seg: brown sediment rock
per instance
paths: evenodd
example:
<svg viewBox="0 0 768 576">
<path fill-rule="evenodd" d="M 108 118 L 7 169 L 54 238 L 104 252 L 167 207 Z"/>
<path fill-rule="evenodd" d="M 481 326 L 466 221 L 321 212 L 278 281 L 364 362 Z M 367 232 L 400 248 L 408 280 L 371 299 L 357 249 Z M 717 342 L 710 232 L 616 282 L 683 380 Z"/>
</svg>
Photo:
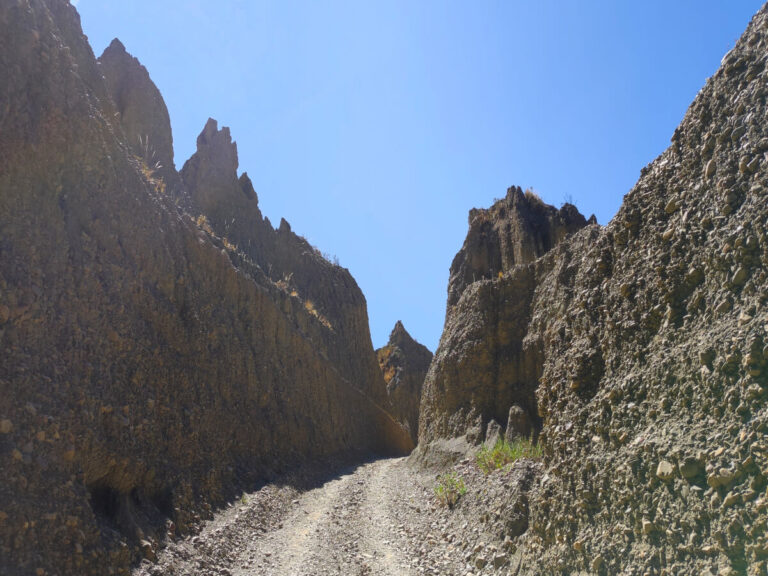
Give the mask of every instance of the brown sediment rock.
<svg viewBox="0 0 768 576">
<path fill-rule="evenodd" d="M 484 440 L 486 427 L 492 419 L 506 428 L 511 408 L 516 407 L 523 412 L 523 416 L 515 415 L 516 423 L 524 427 L 527 420 L 530 433 L 540 426 L 535 394 L 543 363 L 542 342 L 528 335 L 534 296 L 538 281 L 537 258 L 561 243 L 573 232 L 587 225 L 587 220 L 569 203 L 558 210 L 545 204 L 534 194 L 512 186 L 504 197 L 487 210 L 474 209 L 470 213 L 470 228 L 463 247 L 454 259 L 450 275 L 445 326 L 441 341 L 424 386 L 420 438 L 428 442 L 434 439 L 468 434 L 472 444 Z"/>
<path fill-rule="evenodd" d="M 450 291 L 446 327 L 423 389 L 419 452 L 446 443 L 445 437 L 466 435 L 479 440 L 491 417 L 502 423 L 509 396 L 524 394 L 529 412 L 535 408 L 545 468 L 529 493 L 528 530 L 511 542 L 516 554 L 509 560 L 519 574 L 584 573 L 615 574 L 642 570 L 670 574 L 765 574 L 768 549 L 764 528 L 768 518 L 765 490 L 768 483 L 768 412 L 765 405 L 768 371 L 768 238 L 766 88 L 768 77 L 768 9 L 763 8 L 696 98 L 673 137 L 671 147 L 644 170 L 614 219 L 605 227 L 587 226 L 563 239 L 538 258 L 492 276 L 486 247 L 477 242 L 477 256 L 464 253 L 462 261 L 483 263 L 470 284 L 466 272 L 458 275 L 457 290 Z"/>
<path fill-rule="evenodd" d="M 205 189 L 220 177 L 231 187 L 247 185 L 235 175 L 236 157 L 210 156 L 209 179 L 189 179 L 188 190 L 173 169 L 170 133 L 157 92 L 142 67 L 113 44 L 98 64 L 81 31 L 75 8 L 60 1 L 23 0 L 0 5 L 0 260 L 0 420 L 4 422 L 0 443 L 0 571 L 4 574 L 126 574 L 131 561 L 151 554 L 163 538 L 185 533 L 239 486 L 268 477 L 310 456 L 365 450 L 406 453 L 413 442 L 386 410 L 386 392 L 370 342 L 364 298 L 348 272 L 323 261 L 285 226 L 271 231 L 258 257 L 245 246 L 246 237 L 229 238 L 217 219 L 217 201 L 232 209 L 223 188 L 209 200 L 210 218 L 178 208 L 199 205 Z M 133 140 L 146 129 L 170 176 L 160 179 L 147 170 Z M 180 185 L 172 196 L 162 185 L 172 176 Z M 152 121 L 144 125 L 140 108 L 147 103 Z"/>
<path fill-rule="evenodd" d="M 414 443 L 417 441 L 419 413 L 422 385 L 433 356 L 427 348 L 413 339 L 403 325 L 401 321 L 397 321 L 391 333 L 387 344 L 376 351 L 378 362 L 386 383 L 388 396 L 392 405 L 392 414 L 408 428 Z"/>
</svg>

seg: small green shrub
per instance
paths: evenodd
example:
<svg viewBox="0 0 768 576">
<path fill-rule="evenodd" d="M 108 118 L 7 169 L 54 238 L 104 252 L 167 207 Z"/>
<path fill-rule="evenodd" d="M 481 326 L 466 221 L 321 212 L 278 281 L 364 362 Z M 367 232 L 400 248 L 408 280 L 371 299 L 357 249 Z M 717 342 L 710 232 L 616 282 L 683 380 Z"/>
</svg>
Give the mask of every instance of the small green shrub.
<svg viewBox="0 0 768 576">
<path fill-rule="evenodd" d="M 508 442 L 504 439 L 500 438 L 492 447 L 485 445 L 481 448 L 476 457 L 477 464 L 482 471 L 487 474 L 494 470 L 499 469 L 521 458 L 528 458 L 537 459 L 541 457 L 542 453 L 541 447 L 537 444 L 532 443 L 530 440 L 521 438 Z"/>
<path fill-rule="evenodd" d="M 467 490 L 463 479 L 454 472 L 449 472 L 439 476 L 434 491 L 436 497 L 439 503 L 452 509 L 461 497 L 466 494 Z"/>
</svg>

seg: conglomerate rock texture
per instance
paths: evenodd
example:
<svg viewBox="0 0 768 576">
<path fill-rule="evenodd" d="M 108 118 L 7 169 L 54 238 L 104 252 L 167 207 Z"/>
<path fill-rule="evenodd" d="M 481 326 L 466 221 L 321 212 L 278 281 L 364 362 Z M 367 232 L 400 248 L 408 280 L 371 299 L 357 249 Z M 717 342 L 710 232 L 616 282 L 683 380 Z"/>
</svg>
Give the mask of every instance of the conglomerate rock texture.
<svg viewBox="0 0 768 576">
<path fill-rule="evenodd" d="M 376 350 L 378 363 L 385 380 L 387 392 L 392 406 L 392 413 L 409 431 L 414 442 L 417 443 L 420 402 L 423 383 L 432 359 L 433 355 L 426 347 L 414 340 L 405 328 L 401 321 L 397 321 L 390 334 L 388 344 Z"/>
<path fill-rule="evenodd" d="M 248 222 L 259 210 L 247 177 L 236 178 L 234 147 L 210 122 L 182 180 L 173 168 L 170 127 L 165 107 L 144 69 L 115 42 L 97 62 L 83 35 L 75 8 L 62 0 L 16 0 L 0 3 L 0 260 L 0 574 L 125 574 L 138 555 L 151 557 L 158 541 L 168 534 L 183 533 L 239 486 L 267 477 L 306 457 L 353 451 L 407 452 L 413 443 L 405 430 L 375 400 L 387 397 L 369 336 L 365 300 L 349 272 L 327 262 L 284 224 L 276 232 L 260 220 Z M 218 193 L 224 206 L 238 211 L 237 231 L 227 238 L 226 210 L 217 211 Z M 151 165 L 138 139 L 147 137 L 162 166 Z M 252 208 L 243 212 L 227 195 L 237 188 Z M 222 140 L 207 155 L 204 147 L 209 138 Z M 191 216 L 178 205 L 199 208 Z"/>
<path fill-rule="evenodd" d="M 608 226 L 589 225 L 556 243 L 540 258 L 497 272 L 497 267 L 474 273 L 480 278 L 449 299 L 446 328 L 423 391 L 420 437 L 423 450 L 442 437 L 465 435 L 481 440 L 491 417 L 503 424 L 507 398 L 523 396 L 536 411 L 545 467 L 528 496 L 528 531 L 509 542 L 513 574 L 766 574 L 768 554 L 768 272 L 768 9 L 763 8 L 696 98 L 673 137 L 671 146 L 645 170 Z M 490 398 L 501 405 L 495 413 Z"/>
</svg>

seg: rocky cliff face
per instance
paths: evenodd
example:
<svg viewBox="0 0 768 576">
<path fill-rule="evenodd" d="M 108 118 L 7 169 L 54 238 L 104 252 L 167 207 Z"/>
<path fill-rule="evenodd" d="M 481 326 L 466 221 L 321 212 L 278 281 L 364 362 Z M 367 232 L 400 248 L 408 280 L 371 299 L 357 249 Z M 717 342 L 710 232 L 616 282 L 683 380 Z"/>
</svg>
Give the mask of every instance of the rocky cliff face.
<svg viewBox="0 0 768 576">
<path fill-rule="evenodd" d="M 167 192 L 176 191 L 178 184 L 178 176 L 175 169 L 172 133 L 169 114 L 161 94 L 152 81 L 146 68 L 135 58 L 126 52 L 125 47 L 118 39 L 114 39 L 98 60 L 99 69 L 103 76 L 105 85 L 116 109 L 117 119 L 124 132 L 126 142 L 147 171 L 151 171 L 156 178 L 162 178 Z"/>
<path fill-rule="evenodd" d="M 80 29 L 77 13 L 67 2 L 22 0 L 0 4 L 0 297 L 0 470 L 0 571 L 4 574 L 124 574 L 137 555 L 150 555 L 160 538 L 184 532 L 241 484 L 265 478 L 303 458 L 356 450 L 407 451 L 412 444 L 407 434 L 375 400 L 387 397 L 369 337 L 364 299 L 349 273 L 324 261 L 284 224 L 276 232 L 258 217 L 257 200 L 246 176 L 236 178 L 237 159 L 227 134 L 209 123 L 182 179 L 173 169 L 170 127 L 164 105 L 144 69 L 115 42 L 97 62 Z M 237 233 L 226 228 L 228 211 L 240 207 L 228 196 L 236 191 L 251 208 L 238 213 Z M 137 140 L 146 134 L 162 167 L 152 165 Z M 191 215 L 179 209 L 179 204 L 197 208 Z"/>
<path fill-rule="evenodd" d="M 391 402 L 393 415 L 408 429 L 412 439 L 416 444 L 418 431 L 419 414 L 422 386 L 433 356 L 427 348 L 413 339 L 399 320 L 390 334 L 387 345 L 375 351 L 379 366 L 386 382 L 387 393 Z"/>
<path fill-rule="evenodd" d="M 520 187 L 511 187 L 504 198 L 499 200 L 489 209 L 472 209 L 469 214 L 469 230 L 466 240 L 451 265 L 448 292 L 448 310 L 456 305 L 467 286 L 477 281 L 497 278 L 515 267 L 533 262 L 570 234 L 586 225 L 586 220 L 572 204 L 565 204 L 559 210 L 544 203 L 534 192 L 529 190 L 524 193 Z"/>
<path fill-rule="evenodd" d="M 520 433 L 528 435 L 540 428 L 535 392 L 543 366 L 543 352 L 541 339 L 528 337 L 534 295 L 538 281 L 536 260 L 588 223 L 573 205 L 566 204 L 559 210 L 545 204 L 534 194 L 512 186 L 504 197 L 487 210 L 474 209 L 470 212 L 467 239 L 451 265 L 445 327 L 436 355 L 425 382 L 420 438 L 428 443 L 435 439 L 468 434 L 470 442 L 482 441 L 489 422 L 494 421 L 507 428 L 510 417 Z"/>
<path fill-rule="evenodd" d="M 329 359 L 381 406 L 389 407 L 385 386 L 381 378 L 372 350 L 365 298 L 348 270 L 328 261 L 302 237 L 295 234 L 284 219 L 276 230 L 260 212 L 257 195 L 246 172 L 237 177 L 238 160 L 236 144 L 232 142 L 229 129 L 225 127 L 219 130 L 215 120 L 209 119 L 197 141 L 197 151 L 183 166 L 181 175 L 192 205 L 190 209 L 193 214 L 204 217 L 204 224 L 216 234 L 232 244 L 270 280 L 302 304 L 308 313 L 327 328 L 326 338 L 334 342 L 328 349 Z"/>
<path fill-rule="evenodd" d="M 768 518 L 768 409 L 765 402 L 768 385 L 768 289 L 766 278 L 768 263 L 768 132 L 765 124 L 768 71 L 768 10 L 763 8 L 692 104 L 666 152 L 645 169 L 615 218 L 604 228 L 588 226 L 566 238 L 533 263 L 514 268 L 496 280 L 481 280 L 466 287 L 457 301 L 426 382 L 422 405 L 421 442 L 465 433 L 470 413 L 478 415 L 480 431 L 492 408 L 476 408 L 498 384 L 518 395 L 518 372 L 478 384 L 468 367 L 459 381 L 451 372 L 453 366 L 473 365 L 494 375 L 506 371 L 511 357 L 535 358 L 523 382 L 540 420 L 545 469 L 527 500 L 529 530 L 511 543 L 520 574 L 574 573 L 765 574 L 768 551 L 765 529 Z"/>
</svg>

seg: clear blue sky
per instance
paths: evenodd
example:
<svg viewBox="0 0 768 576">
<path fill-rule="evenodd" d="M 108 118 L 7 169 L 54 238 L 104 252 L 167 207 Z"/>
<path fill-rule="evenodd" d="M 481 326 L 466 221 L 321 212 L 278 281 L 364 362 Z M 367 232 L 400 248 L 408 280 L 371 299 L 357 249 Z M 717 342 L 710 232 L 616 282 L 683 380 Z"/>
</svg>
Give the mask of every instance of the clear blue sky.
<svg viewBox="0 0 768 576">
<path fill-rule="evenodd" d="M 511 185 L 535 188 L 545 200 L 559 206 L 569 195 L 586 217 L 594 212 L 601 224 L 611 219 L 642 168 L 662 152 L 693 98 L 762 4 L 758 0 L 682 1 L 449 1 L 406 0 L 337 2 L 158 0 L 81 0 L 77 3 L 84 29 L 97 57 L 115 36 L 143 63 L 164 96 L 172 119 L 177 168 L 193 153 L 197 136 L 209 116 L 230 127 L 240 153 L 240 165 L 253 179 L 263 212 L 276 224 L 284 216 L 296 231 L 350 270 L 366 295 L 374 345 L 383 346 L 395 321 L 401 318 L 412 335 L 434 351 L 442 331 L 449 266 L 465 237 L 469 209 L 488 206 Z"/>
</svg>

